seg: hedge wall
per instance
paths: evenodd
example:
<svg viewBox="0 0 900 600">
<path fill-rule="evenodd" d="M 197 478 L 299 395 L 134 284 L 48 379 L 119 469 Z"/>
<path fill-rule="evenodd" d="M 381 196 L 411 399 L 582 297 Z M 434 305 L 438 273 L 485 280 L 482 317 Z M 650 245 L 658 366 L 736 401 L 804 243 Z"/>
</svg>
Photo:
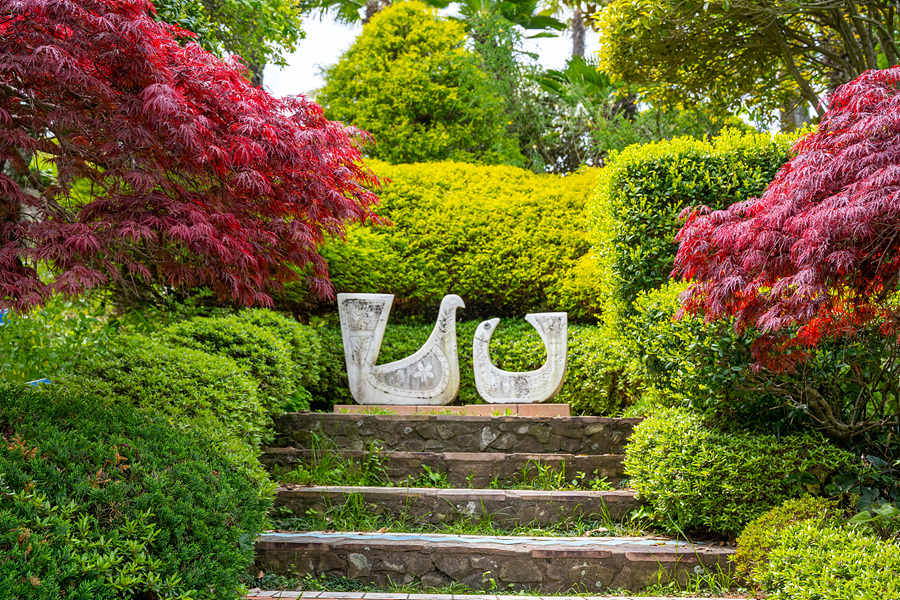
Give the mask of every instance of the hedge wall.
<svg viewBox="0 0 900 600">
<path fill-rule="evenodd" d="M 379 193 L 381 204 L 376 211 L 394 224 L 391 228 L 352 227 L 345 242 L 328 243 L 322 251 L 329 263 L 332 280 L 338 292 L 395 293 L 394 314 L 426 315 L 436 311 L 442 297 L 450 292 L 460 295 L 466 303 L 464 319 L 486 316 L 524 316 L 527 312 L 567 311 L 571 320 L 594 318 L 600 313 L 592 287 L 597 279 L 589 253 L 585 207 L 596 182 L 596 170 L 587 169 L 564 176 L 534 173 L 513 167 L 472 165 L 452 162 L 394 165 L 373 161 L 369 164 L 386 183 Z"/>
</svg>

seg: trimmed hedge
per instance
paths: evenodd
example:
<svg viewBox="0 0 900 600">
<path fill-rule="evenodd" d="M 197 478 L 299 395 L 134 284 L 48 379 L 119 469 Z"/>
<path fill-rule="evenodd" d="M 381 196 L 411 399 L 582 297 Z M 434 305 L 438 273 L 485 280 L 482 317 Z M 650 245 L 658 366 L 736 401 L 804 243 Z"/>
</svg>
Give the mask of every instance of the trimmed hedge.
<svg viewBox="0 0 900 600">
<path fill-rule="evenodd" d="M 765 513 L 747 525 L 738 538 L 738 548 L 734 556 L 737 574 L 743 577 L 758 578 L 761 573 L 765 571 L 768 557 L 772 550 L 780 545 L 785 530 L 800 523 L 811 521 L 818 526 L 838 524 L 839 509 L 836 501 L 814 496 L 806 496 L 802 498 L 789 500 Z"/>
<path fill-rule="evenodd" d="M 609 159 L 607 167 L 601 171 L 597 192 L 589 206 L 591 218 L 591 240 L 594 245 L 600 276 L 599 289 L 607 313 L 631 312 L 631 304 L 640 292 L 658 288 L 669 279 L 677 247 L 673 237 L 680 227 L 678 216 L 685 207 L 703 205 L 719 209 L 761 194 L 786 160 L 793 138 L 786 135 L 744 134 L 735 130 L 727 130 L 709 142 L 688 138 L 630 147 Z"/>
<path fill-rule="evenodd" d="M 266 486 L 266 476 L 256 460 L 259 443 L 270 435 L 268 414 L 259 401 L 257 383 L 232 359 L 196 350 L 169 345 L 147 336 L 120 336 L 110 344 L 106 353 L 80 362 L 69 372 L 54 379 L 54 385 L 72 392 L 85 393 L 119 403 L 149 410 L 164 417 L 179 429 L 201 431 L 216 443 L 221 450 L 246 466 L 246 470 Z"/>
<path fill-rule="evenodd" d="M 274 414 L 285 411 L 307 409 L 309 405 L 309 393 L 298 384 L 290 350 L 283 340 L 269 329 L 256 326 L 239 314 L 225 317 L 206 318 L 200 317 L 174 324 L 163 331 L 159 337 L 166 344 L 180 346 L 231 358 L 258 382 L 258 392 L 261 404 L 269 413 Z"/>
<path fill-rule="evenodd" d="M 669 531 L 704 530 L 718 534 L 737 535 L 748 522 L 799 493 L 800 488 L 790 475 L 810 475 L 822 483 L 835 470 L 852 468 L 857 462 L 852 454 L 831 445 L 820 434 L 808 433 L 780 438 L 773 436 L 724 431 L 706 427 L 700 417 L 682 409 L 669 409 L 644 420 L 635 430 L 626 449 L 625 467 L 632 486 L 648 504 L 649 513 L 659 526 Z"/>
<path fill-rule="evenodd" d="M 72 395 L 56 385 L 38 389 L 0 385 L 0 599 L 55 600 L 62 597 L 78 600 L 108 600 L 125 598 L 238 599 L 240 578 L 253 560 L 253 540 L 267 525 L 266 513 L 272 499 L 260 494 L 257 486 L 199 432 L 179 431 L 154 414 L 123 405 L 109 406 L 100 397 Z"/>
<path fill-rule="evenodd" d="M 601 326 L 570 324 L 568 365 L 565 383 L 560 393 L 552 402 L 570 403 L 574 413 L 611 415 L 620 410 L 626 397 L 621 391 L 622 383 L 614 378 L 616 373 L 609 366 L 610 358 L 616 356 L 616 348 L 609 345 L 610 338 Z M 543 343 L 534 328 L 522 319 L 502 319 L 491 345 L 491 358 L 497 366 L 508 371 L 526 371 L 536 369 L 543 365 L 547 358 Z M 323 372 L 330 375 L 329 385 L 318 389 L 319 400 L 328 399 L 331 403 L 320 408 L 326 408 L 335 403 L 353 403 L 347 383 L 345 363 L 339 328 L 323 326 L 320 330 L 326 349 L 323 360 Z M 434 323 L 402 324 L 388 323 L 379 357 L 379 365 L 408 357 L 423 345 L 434 327 Z M 475 388 L 472 352 L 472 341 L 479 321 L 465 321 L 457 323 L 459 346 L 460 388 L 457 404 L 483 403 Z"/>
<path fill-rule="evenodd" d="M 382 202 L 376 211 L 394 224 L 392 228 L 350 227 L 345 242 L 328 243 L 323 250 L 337 292 L 392 293 L 396 296 L 391 313 L 432 317 L 445 294 L 456 293 L 467 303 L 462 317 L 470 319 L 492 316 L 524 316 L 527 312 L 568 311 L 570 320 L 592 320 L 600 314 L 594 289 L 597 275 L 588 251 L 586 206 L 596 182 L 596 170 L 586 169 L 565 176 L 535 173 L 514 167 L 473 165 L 447 162 L 392 166 L 372 160 L 370 166 L 386 183 L 379 193 Z M 282 305 L 297 303 L 296 285 L 280 299 Z"/>
</svg>

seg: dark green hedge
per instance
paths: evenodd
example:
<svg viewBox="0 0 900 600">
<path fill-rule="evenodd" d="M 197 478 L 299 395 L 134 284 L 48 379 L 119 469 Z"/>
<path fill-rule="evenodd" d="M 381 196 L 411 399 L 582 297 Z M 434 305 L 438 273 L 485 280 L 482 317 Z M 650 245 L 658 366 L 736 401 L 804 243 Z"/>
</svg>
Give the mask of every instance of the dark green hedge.
<svg viewBox="0 0 900 600">
<path fill-rule="evenodd" d="M 0 599 L 5 600 L 98 600 L 132 598 L 238 599 L 238 585 L 253 557 L 253 540 L 267 526 L 266 513 L 272 501 L 201 433 L 177 430 L 155 414 L 124 405 L 108 406 L 101 397 L 72 395 L 57 385 L 37 389 L 0 386 Z"/>
</svg>

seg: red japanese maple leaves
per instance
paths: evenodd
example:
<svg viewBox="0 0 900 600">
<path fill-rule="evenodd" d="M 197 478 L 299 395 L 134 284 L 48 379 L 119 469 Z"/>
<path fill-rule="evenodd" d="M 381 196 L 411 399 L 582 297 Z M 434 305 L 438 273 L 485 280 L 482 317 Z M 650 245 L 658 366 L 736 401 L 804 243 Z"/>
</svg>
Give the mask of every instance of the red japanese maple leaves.
<svg viewBox="0 0 900 600">
<path fill-rule="evenodd" d="M 205 286 L 245 304 L 270 302 L 268 294 L 296 276 L 290 265 L 311 265 L 311 285 L 328 294 L 327 266 L 315 250 L 325 234 L 341 235 L 346 221 L 372 219 L 374 175 L 362 165 L 358 145 L 366 134 L 326 120 L 320 107 L 303 97 L 277 99 L 243 79 L 239 64 L 227 64 L 192 43 L 180 46 L 172 36 L 185 33 L 151 19 L 152 4 L 144 0 L 0 0 L 0 307 L 28 308 L 56 291 L 74 295 L 111 283 L 122 287 L 157 282 L 167 286 Z M 38 268 L 54 275 L 42 282 Z"/>
<path fill-rule="evenodd" d="M 703 312 L 711 319 L 733 316 L 739 329 L 758 327 L 764 335 L 762 345 L 771 344 L 773 336 L 793 343 L 816 344 L 822 336 L 849 330 L 861 324 L 883 322 L 886 329 L 896 329 L 900 306 L 891 296 L 896 290 L 900 267 L 900 67 L 869 72 L 838 89 L 817 131 L 801 139 L 794 148 L 795 156 L 783 167 L 761 198 L 739 203 L 721 211 L 693 210 L 676 238 L 680 244 L 674 273 L 694 281 L 683 297 L 685 310 Z"/>
</svg>

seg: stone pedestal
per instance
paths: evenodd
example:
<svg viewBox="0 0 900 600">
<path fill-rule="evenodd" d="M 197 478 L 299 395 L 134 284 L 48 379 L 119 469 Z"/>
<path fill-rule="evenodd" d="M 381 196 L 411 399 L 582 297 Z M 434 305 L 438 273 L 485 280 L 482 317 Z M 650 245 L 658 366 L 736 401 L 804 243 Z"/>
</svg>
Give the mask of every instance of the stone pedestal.
<svg viewBox="0 0 900 600">
<path fill-rule="evenodd" d="M 488 416 L 570 417 L 570 404 L 481 404 L 479 405 L 451 406 L 406 405 L 334 405 L 334 413 L 345 414 L 424 415 L 431 414 L 441 415 Z"/>
</svg>

